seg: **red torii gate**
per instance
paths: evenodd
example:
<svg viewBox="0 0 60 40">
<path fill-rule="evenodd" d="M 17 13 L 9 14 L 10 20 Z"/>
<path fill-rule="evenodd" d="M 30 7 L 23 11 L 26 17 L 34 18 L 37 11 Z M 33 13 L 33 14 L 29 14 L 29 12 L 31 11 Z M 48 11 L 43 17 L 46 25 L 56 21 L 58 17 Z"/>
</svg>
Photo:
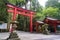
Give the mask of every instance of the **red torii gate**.
<svg viewBox="0 0 60 40">
<path fill-rule="evenodd" d="M 22 8 L 16 7 L 15 5 L 9 4 L 7 2 L 7 7 L 9 8 L 13 8 L 13 10 L 7 10 L 8 12 L 12 12 L 13 14 L 13 19 L 11 20 L 15 21 L 17 13 L 18 14 L 20 14 L 25 16 L 29 16 L 30 18 L 30 32 L 34 31 L 33 30 L 32 24 L 33 26 L 32 21 L 32 19 L 34 12 L 29 10 L 26 10 Z M 25 14 L 28 13 L 30 14 Z"/>
</svg>

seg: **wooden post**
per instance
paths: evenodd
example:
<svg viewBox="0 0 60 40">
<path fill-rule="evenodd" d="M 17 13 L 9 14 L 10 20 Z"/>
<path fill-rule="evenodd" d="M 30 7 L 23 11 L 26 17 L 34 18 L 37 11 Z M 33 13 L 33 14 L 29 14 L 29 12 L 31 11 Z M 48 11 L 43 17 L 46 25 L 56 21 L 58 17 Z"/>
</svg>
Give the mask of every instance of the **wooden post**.
<svg viewBox="0 0 60 40">
<path fill-rule="evenodd" d="M 30 14 L 30 32 L 34 31 L 33 30 L 32 24 L 33 26 L 32 21 L 32 11 Z"/>
<path fill-rule="evenodd" d="M 36 23 L 36 32 L 38 32 L 38 23 Z"/>
<path fill-rule="evenodd" d="M 13 15 L 13 20 L 12 18 L 13 21 L 16 20 L 17 9 L 15 7 Z"/>
<path fill-rule="evenodd" d="M 57 25 L 55 21 L 54 26 L 54 32 L 56 32 L 56 25 Z"/>
</svg>

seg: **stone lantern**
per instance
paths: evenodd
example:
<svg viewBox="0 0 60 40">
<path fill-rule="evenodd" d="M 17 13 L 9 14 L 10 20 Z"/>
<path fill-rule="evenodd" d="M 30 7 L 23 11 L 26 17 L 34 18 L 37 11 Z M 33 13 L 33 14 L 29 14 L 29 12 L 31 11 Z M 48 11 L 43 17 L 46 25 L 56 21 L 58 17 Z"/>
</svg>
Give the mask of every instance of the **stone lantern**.
<svg viewBox="0 0 60 40">
<path fill-rule="evenodd" d="M 12 24 L 12 31 L 10 32 L 10 36 L 6 39 L 9 40 L 20 40 L 20 38 L 18 38 L 18 36 L 16 32 L 17 24 L 19 22 L 15 21 L 13 21 L 9 23 Z"/>
</svg>

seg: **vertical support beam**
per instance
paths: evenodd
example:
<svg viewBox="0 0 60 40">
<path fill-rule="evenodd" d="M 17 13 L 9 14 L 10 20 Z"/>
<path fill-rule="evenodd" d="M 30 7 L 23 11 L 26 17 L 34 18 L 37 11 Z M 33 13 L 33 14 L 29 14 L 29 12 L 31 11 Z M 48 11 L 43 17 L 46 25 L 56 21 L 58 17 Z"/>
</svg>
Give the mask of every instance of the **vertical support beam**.
<svg viewBox="0 0 60 40">
<path fill-rule="evenodd" d="M 34 31 L 33 30 L 32 24 L 33 26 L 32 21 L 32 12 L 30 12 L 30 32 Z"/>
<path fill-rule="evenodd" d="M 36 32 L 38 32 L 38 23 L 36 23 Z"/>
<path fill-rule="evenodd" d="M 57 25 L 55 21 L 54 26 L 54 32 L 56 32 L 56 25 Z"/>
<path fill-rule="evenodd" d="M 12 18 L 13 21 L 16 20 L 16 16 L 17 10 L 18 9 L 14 8 L 13 19 Z"/>
</svg>

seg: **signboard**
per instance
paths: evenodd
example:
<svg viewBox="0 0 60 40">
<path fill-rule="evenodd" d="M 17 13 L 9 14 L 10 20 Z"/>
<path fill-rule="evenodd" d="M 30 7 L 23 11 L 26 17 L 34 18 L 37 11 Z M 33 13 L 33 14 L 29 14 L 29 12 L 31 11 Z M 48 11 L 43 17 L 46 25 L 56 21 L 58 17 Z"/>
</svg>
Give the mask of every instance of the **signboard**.
<svg viewBox="0 0 60 40">
<path fill-rule="evenodd" d="M 60 25 L 58 25 L 57 28 L 58 31 L 60 31 Z"/>
<path fill-rule="evenodd" d="M 60 28 L 60 25 L 56 26 Z"/>
<path fill-rule="evenodd" d="M 2 23 L 4 24 L 0 24 L 0 29 L 7 29 L 7 23 Z"/>
</svg>

